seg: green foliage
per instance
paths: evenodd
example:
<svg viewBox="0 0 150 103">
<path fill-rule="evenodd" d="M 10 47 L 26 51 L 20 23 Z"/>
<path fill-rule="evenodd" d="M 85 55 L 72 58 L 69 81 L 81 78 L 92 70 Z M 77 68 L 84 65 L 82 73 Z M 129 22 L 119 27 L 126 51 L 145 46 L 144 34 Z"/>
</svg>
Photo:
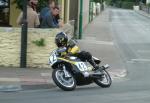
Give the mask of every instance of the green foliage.
<svg viewBox="0 0 150 103">
<path fill-rule="evenodd" d="M 47 1 L 49 0 L 38 0 L 37 11 L 39 12 L 42 8 L 47 6 Z M 17 4 L 17 8 L 21 9 L 22 11 L 23 7 L 23 0 L 13 0 L 12 3 L 13 4 Z"/>
<path fill-rule="evenodd" d="M 150 3 L 148 3 L 147 6 L 150 7 Z"/>
<path fill-rule="evenodd" d="M 32 41 L 32 43 L 40 47 L 44 47 L 45 45 L 45 39 L 42 38 L 39 40 Z"/>
<path fill-rule="evenodd" d="M 130 2 L 134 3 L 135 4 L 140 4 L 138 3 L 142 0 L 105 0 L 106 2 L 110 2 L 116 4 L 117 3 Z"/>
<path fill-rule="evenodd" d="M 112 3 L 113 5 L 112 0 L 105 0 L 106 4 L 108 5 L 112 5 Z"/>
<path fill-rule="evenodd" d="M 106 3 L 113 6 L 121 8 L 130 9 L 134 8 L 133 7 L 133 5 L 138 5 L 140 1 L 141 0 L 106 0 Z"/>
<path fill-rule="evenodd" d="M 37 11 L 42 11 L 40 10 L 48 5 L 48 3 L 47 1 L 49 0 L 37 0 L 39 1 L 37 7 Z"/>
<path fill-rule="evenodd" d="M 121 8 L 122 6 L 122 1 L 120 0 L 117 1 L 113 4 L 117 7 Z"/>
<path fill-rule="evenodd" d="M 14 0 L 10 3 L 15 4 L 17 4 L 17 7 L 15 7 L 22 10 L 23 8 L 23 0 Z"/>
<path fill-rule="evenodd" d="M 105 1 L 104 0 L 91 0 L 94 2 L 99 3 L 97 2 L 101 3 Z"/>
<path fill-rule="evenodd" d="M 122 2 L 122 8 L 129 9 L 133 9 L 134 2 Z"/>
</svg>

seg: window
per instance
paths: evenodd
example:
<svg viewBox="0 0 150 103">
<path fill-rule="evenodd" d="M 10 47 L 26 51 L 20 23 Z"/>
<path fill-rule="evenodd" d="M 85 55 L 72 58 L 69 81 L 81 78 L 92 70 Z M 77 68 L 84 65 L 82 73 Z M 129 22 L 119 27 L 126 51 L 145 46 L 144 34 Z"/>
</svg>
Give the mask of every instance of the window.
<svg viewBox="0 0 150 103">
<path fill-rule="evenodd" d="M 3 27 L 3 26 L 6 27 L 4 26 L 9 26 L 9 14 L 10 8 L 9 3 L 10 5 L 10 0 L 0 0 L 0 26 Z"/>
<path fill-rule="evenodd" d="M 8 0 L 0 0 L 0 7 L 8 7 Z"/>
</svg>

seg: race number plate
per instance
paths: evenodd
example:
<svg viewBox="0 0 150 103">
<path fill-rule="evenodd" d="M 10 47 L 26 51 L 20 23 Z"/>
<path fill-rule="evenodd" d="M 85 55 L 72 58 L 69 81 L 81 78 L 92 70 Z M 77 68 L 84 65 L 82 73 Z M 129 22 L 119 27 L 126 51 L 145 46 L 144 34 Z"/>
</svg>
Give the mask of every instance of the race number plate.
<svg viewBox="0 0 150 103">
<path fill-rule="evenodd" d="M 49 64 L 52 65 L 57 62 L 57 58 L 56 53 L 57 52 L 53 51 L 49 58 Z"/>
<path fill-rule="evenodd" d="M 88 67 L 86 66 L 84 62 L 77 62 L 76 65 L 80 71 L 85 72 L 83 71 L 88 71 Z"/>
</svg>

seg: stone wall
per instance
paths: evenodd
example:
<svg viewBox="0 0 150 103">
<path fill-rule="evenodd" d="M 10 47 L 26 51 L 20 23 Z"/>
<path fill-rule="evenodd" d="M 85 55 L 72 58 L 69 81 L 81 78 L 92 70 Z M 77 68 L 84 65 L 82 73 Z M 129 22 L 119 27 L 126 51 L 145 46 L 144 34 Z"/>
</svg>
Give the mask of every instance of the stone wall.
<svg viewBox="0 0 150 103">
<path fill-rule="evenodd" d="M 20 55 L 20 48 L 19 50 L 20 46 L 20 29 L 4 28 L 0 28 L 0 66 L 13 66 L 17 67 L 19 66 L 20 58 L 19 59 Z"/>
<path fill-rule="evenodd" d="M 27 66 L 30 67 L 48 68 L 49 67 L 48 62 L 49 54 L 52 50 L 56 48 L 55 44 L 54 43 L 54 39 L 55 35 L 61 30 L 55 29 L 29 29 L 28 32 L 28 40 L 27 57 Z M 19 67 L 20 63 L 20 54 L 21 36 L 21 29 L 19 28 L 0 28 L 0 66 L 11 67 Z M 43 38 L 45 42 L 46 45 L 40 47 L 33 43 L 33 41 L 39 40 L 42 38 Z"/>
</svg>

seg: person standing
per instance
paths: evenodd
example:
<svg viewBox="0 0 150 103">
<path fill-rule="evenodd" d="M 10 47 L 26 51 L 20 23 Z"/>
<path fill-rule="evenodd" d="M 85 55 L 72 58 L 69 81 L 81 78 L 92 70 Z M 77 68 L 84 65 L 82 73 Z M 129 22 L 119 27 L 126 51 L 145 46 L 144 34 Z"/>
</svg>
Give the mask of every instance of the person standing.
<svg viewBox="0 0 150 103">
<path fill-rule="evenodd" d="M 62 24 L 63 27 L 63 23 L 61 18 L 60 17 L 60 11 L 59 7 L 55 6 L 53 9 L 53 21 L 55 24 L 60 26 L 60 21 Z"/>
<path fill-rule="evenodd" d="M 36 11 L 36 6 L 38 2 L 38 0 L 28 0 L 27 11 L 27 19 L 28 27 L 30 28 L 34 28 L 39 27 L 40 23 L 38 15 Z M 24 24 L 23 23 L 22 18 L 23 20 L 23 12 L 21 12 L 17 20 L 17 24 L 20 25 Z"/>
</svg>

